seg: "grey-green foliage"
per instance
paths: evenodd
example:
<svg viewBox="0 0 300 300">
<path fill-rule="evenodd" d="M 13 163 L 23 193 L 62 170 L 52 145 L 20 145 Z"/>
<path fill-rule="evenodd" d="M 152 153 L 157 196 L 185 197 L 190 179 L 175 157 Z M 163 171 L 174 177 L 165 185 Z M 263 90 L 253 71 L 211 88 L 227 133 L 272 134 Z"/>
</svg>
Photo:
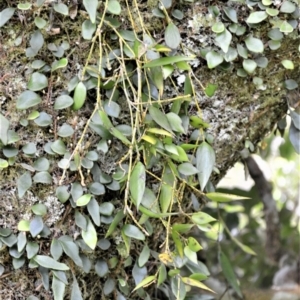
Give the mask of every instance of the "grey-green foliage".
<svg viewBox="0 0 300 300">
<path fill-rule="evenodd" d="M 15 269 L 21 268 L 27 260 L 30 267 L 38 267 L 46 290 L 50 288 L 49 270 L 52 270 L 52 288 L 55 299 L 64 299 L 69 281 L 69 259 L 87 274 L 92 268 L 103 281 L 103 295 L 109 295 L 116 289 L 117 299 L 129 298 L 134 287 L 138 285 L 137 296 L 151 299 L 143 288 L 156 281 L 160 285 L 169 280 L 172 295 L 184 299 L 187 284 L 207 289 L 201 281 L 207 278 L 207 268 L 198 262 L 196 253 L 203 247 L 194 239 L 185 237 L 193 227 L 206 232 L 216 220 L 207 214 L 190 211 L 185 223 L 170 224 L 185 206 L 182 187 L 189 186 L 194 204 L 200 206 L 195 195 L 202 197 L 208 189 L 211 173 L 217 172 L 212 137 L 204 132 L 209 126 L 202 118 L 199 110 L 189 116 L 190 103 L 195 97 L 194 84 L 189 72 L 195 57 L 186 55 L 185 39 L 181 33 L 179 20 L 185 19 L 184 7 L 171 0 L 160 1 L 153 9 L 153 17 L 164 18 L 167 23 L 163 32 L 164 42 L 134 28 L 121 27 L 122 10 L 126 9 L 124 3 L 114 0 L 105 2 L 84 0 L 83 5 L 89 18 L 76 23 L 84 40 L 93 42 L 99 39 L 103 44 L 91 56 L 85 55 L 86 61 L 75 62 L 79 72 L 68 78 L 68 67 L 72 67 L 72 47 L 65 37 L 49 40 L 45 29 L 49 21 L 44 14 L 34 18 L 35 30 L 28 35 L 29 46 L 25 54 L 30 63 L 28 89 L 20 93 L 16 101 L 16 108 L 26 115 L 19 123 L 30 128 L 37 126 L 45 132 L 54 130 L 53 138 L 40 148 L 36 141 L 27 141 L 22 144 L 22 153 L 32 161 L 21 166 L 27 169 L 16 181 L 19 199 L 25 197 L 28 191 L 41 185 L 55 186 L 55 194 L 61 203 L 69 202 L 74 212 L 70 220 L 81 238 L 74 240 L 71 234 L 51 238 L 48 256 L 41 252 L 39 239 L 50 236 L 50 231 L 45 222 L 48 211 L 43 203 L 34 204 L 31 209 L 34 214 L 30 220 L 19 220 L 17 236 L 8 229 L 0 228 L 0 245 L 7 245 Z M 216 2 L 200 19 L 214 42 L 200 51 L 209 69 L 233 67 L 241 77 L 251 76 L 269 65 L 265 56 L 266 46 L 275 51 L 284 43 L 285 36 L 296 32 L 299 21 L 299 9 L 293 1 L 284 1 L 279 9 L 269 0 L 254 2 L 246 0 L 237 5 Z M 0 157 L 0 170 L 14 165 L 15 160 L 20 161 L 18 148 L 12 145 L 20 139 L 11 128 L 9 116 L 0 115 L 0 148 L 5 159 Z M 299 113 L 291 107 L 290 139 L 299 154 Z M 178 87 L 178 99 L 168 99 L 169 80 L 176 72 L 185 75 L 183 88 Z M 222 251 L 221 264 L 226 278 L 236 291 L 240 293 L 238 282 L 227 258 Z M 63 23 L 71 17 L 71 7 L 63 3 L 53 3 L 53 13 Z M 169 249 L 152 248 L 151 238 L 155 235 L 159 221 L 166 230 L 158 240 Z M 0 12 L 0 27 L 7 27 L 17 8 L 7 8 Z M 207 198 L 215 202 L 226 202 L 243 198 L 213 193 L 206 193 Z M 73 274 L 71 300 L 82 299 L 80 283 Z M 295 69 L 295 64 L 290 56 L 280 62 L 287 72 Z M 62 78 L 66 81 L 61 91 L 55 91 L 54 99 L 49 98 L 53 83 L 59 84 Z M 202 92 L 211 98 L 217 89 L 217 84 L 208 83 Z M 290 91 L 299 88 L 295 79 L 287 79 L 283 85 Z M 253 76 L 253 82 L 257 89 L 264 88 L 263 78 Z M 18 9 L 33 14 L 32 4 L 18 4 Z M 101 251 L 104 256 L 93 261 L 85 253 Z M 259 32 L 260 24 L 268 27 L 267 35 L 263 39 Z M 87 126 L 78 131 L 77 114 Z M 182 135 L 192 132 L 190 141 L 182 143 Z M 40 0 L 33 4 L 38 9 L 47 9 Z M 155 260 L 154 272 L 149 273 L 149 265 Z M 181 268 L 187 269 L 191 275 L 181 275 Z M 135 286 L 126 280 L 132 274 Z M 61 115 L 64 121 L 55 127 Z M 47 157 L 38 157 L 42 150 Z M 5 268 L 0 264 L 0 276 Z M 99 231 L 106 236 L 99 239 Z M 183 1 L 186 6 L 193 1 Z M 117 277 L 113 271 L 118 266 Z M 111 155 L 114 161 L 107 161 Z M 125 268 L 131 269 L 127 275 Z M 240 10 L 239 5 L 246 9 Z"/>
</svg>

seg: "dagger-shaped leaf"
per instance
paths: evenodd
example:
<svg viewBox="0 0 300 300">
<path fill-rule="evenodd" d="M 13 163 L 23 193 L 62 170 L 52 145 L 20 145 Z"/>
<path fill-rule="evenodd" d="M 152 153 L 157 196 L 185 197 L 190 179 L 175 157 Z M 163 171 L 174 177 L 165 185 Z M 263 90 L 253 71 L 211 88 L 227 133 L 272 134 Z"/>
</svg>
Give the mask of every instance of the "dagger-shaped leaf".
<svg viewBox="0 0 300 300">
<path fill-rule="evenodd" d="M 145 191 L 146 175 L 145 169 L 144 165 L 140 162 L 138 162 L 135 166 L 132 172 L 130 179 L 130 186 L 129 184 L 130 191 L 132 198 L 136 205 L 138 210 L 143 197 Z"/>
<path fill-rule="evenodd" d="M 202 191 L 205 187 L 208 181 L 214 166 L 215 160 L 215 154 L 213 149 L 208 143 L 204 142 L 203 141 L 197 150 L 196 155 L 196 166 L 199 171 L 198 176 L 199 181 Z"/>
</svg>

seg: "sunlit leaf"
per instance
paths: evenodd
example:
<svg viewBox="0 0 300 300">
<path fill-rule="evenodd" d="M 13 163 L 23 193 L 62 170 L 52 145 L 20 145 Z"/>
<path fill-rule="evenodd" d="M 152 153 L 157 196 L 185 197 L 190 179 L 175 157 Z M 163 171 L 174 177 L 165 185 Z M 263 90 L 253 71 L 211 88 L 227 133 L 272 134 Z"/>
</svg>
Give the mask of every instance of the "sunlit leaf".
<svg viewBox="0 0 300 300">
<path fill-rule="evenodd" d="M 207 193 L 206 196 L 207 197 L 213 201 L 216 202 L 227 202 L 239 200 L 245 200 L 250 199 L 249 197 L 245 197 L 237 195 L 214 192 L 211 192 L 213 193 Z"/>
<path fill-rule="evenodd" d="M 56 61 L 54 61 L 51 65 L 51 70 L 52 72 L 58 69 L 60 69 L 66 67 L 68 63 L 68 59 L 66 58 L 61 58 L 60 60 Z"/>
<path fill-rule="evenodd" d="M 198 288 L 206 290 L 211 292 L 214 293 L 214 291 L 212 290 L 204 284 L 201 282 L 197 280 L 187 277 L 183 277 L 181 278 L 184 283 L 191 286 L 198 287 Z"/>
<path fill-rule="evenodd" d="M 74 98 L 73 96 L 74 102 L 74 103 L 72 107 L 73 110 L 78 110 L 83 106 L 85 102 L 86 96 L 87 91 L 85 85 L 82 83 L 84 82 L 79 82 L 75 89 L 74 94 Z"/>
<path fill-rule="evenodd" d="M 156 278 L 156 276 L 152 275 L 153 276 L 148 276 L 139 283 L 133 290 L 134 291 L 142 287 L 147 286 L 154 282 Z"/>
<path fill-rule="evenodd" d="M 88 204 L 91 199 L 93 195 L 91 194 L 86 194 L 80 197 L 76 200 L 76 206 L 84 206 Z"/>
<path fill-rule="evenodd" d="M 250 24 L 256 24 L 261 22 L 267 18 L 268 16 L 268 14 L 264 11 L 258 11 L 254 12 L 251 12 L 251 13 L 247 19 L 246 22 Z"/>
</svg>

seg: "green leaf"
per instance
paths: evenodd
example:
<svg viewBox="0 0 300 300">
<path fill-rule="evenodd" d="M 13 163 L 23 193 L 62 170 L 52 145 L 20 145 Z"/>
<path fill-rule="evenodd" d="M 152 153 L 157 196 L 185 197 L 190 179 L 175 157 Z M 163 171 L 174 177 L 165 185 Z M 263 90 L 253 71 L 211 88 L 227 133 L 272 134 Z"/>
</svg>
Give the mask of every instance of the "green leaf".
<svg viewBox="0 0 300 300">
<path fill-rule="evenodd" d="M 18 97 L 16 105 L 17 109 L 27 109 L 40 103 L 41 103 L 42 100 L 39 95 L 32 91 L 27 90 L 27 91 L 24 92 Z"/>
<path fill-rule="evenodd" d="M 113 101 L 105 101 L 104 104 L 104 110 L 107 114 L 109 116 L 116 118 L 118 118 L 120 113 L 120 105 Z"/>
<path fill-rule="evenodd" d="M 111 13 L 117 15 L 119 15 L 121 12 L 121 7 L 118 1 L 114 0 L 109 0 L 107 4 L 107 10 Z"/>
<path fill-rule="evenodd" d="M 213 149 L 208 143 L 204 142 L 202 142 L 200 146 L 198 148 L 196 154 L 196 166 L 199 172 L 198 174 L 198 178 L 200 185 L 200 186 L 203 191 L 208 181 L 214 166 L 215 162 L 215 154 Z"/>
<path fill-rule="evenodd" d="M 46 87 L 48 87 L 48 81 L 47 77 L 43 74 L 38 72 L 34 72 L 30 77 L 29 81 L 27 85 L 28 89 L 32 91 L 38 91 L 42 90 Z"/>
<path fill-rule="evenodd" d="M 225 277 L 229 283 L 233 288 L 237 294 L 241 297 L 242 297 L 242 293 L 239 286 L 237 279 L 235 275 L 231 264 L 226 255 L 221 251 L 220 256 L 220 261 L 222 270 Z"/>
<path fill-rule="evenodd" d="M 149 68 L 162 66 L 176 63 L 182 61 L 194 60 L 195 59 L 194 57 L 178 56 L 171 56 L 167 57 L 164 57 L 153 60 L 145 64 L 144 65 L 145 68 Z"/>
<path fill-rule="evenodd" d="M 33 55 L 36 55 L 38 52 L 42 47 L 44 43 L 44 39 L 42 33 L 41 34 L 40 30 L 36 30 L 31 36 L 30 43 L 31 48 L 29 48 L 33 51 Z"/>
<path fill-rule="evenodd" d="M 51 123 L 52 125 L 52 116 L 44 112 L 41 112 L 38 117 L 34 121 L 34 123 L 41 127 L 45 127 L 50 125 Z"/>
<path fill-rule="evenodd" d="M 29 231 L 30 229 L 30 222 L 27 220 L 21 220 L 18 224 L 18 230 L 21 231 Z"/>
<path fill-rule="evenodd" d="M 73 276 L 73 281 L 72 285 L 71 296 L 70 300 L 83 300 L 79 286 L 75 276 L 74 275 L 75 274 L 72 274 Z"/>
<path fill-rule="evenodd" d="M 174 130 L 175 132 L 184 133 L 185 133 L 185 131 L 182 124 L 182 119 L 176 114 L 172 112 L 169 112 L 166 116 L 173 131 Z"/>
<path fill-rule="evenodd" d="M 0 112 L 0 139 L 3 145 L 7 145 L 8 143 L 8 131 L 10 123 L 9 122 Z"/>
<path fill-rule="evenodd" d="M 74 130 L 69 124 L 65 123 L 58 129 L 57 135 L 58 133 L 58 136 L 63 137 L 68 137 L 73 135 L 74 134 Z"/>
<path fill-rule="evenodd" d="M 51 70 L 52 72 L 58 69 L 60 69 L 66 67 L 68 63 L 68 59 L 66 58 L 61 58 L 60 60 L 56 61 L 54 61 L 51 65 Z"/>
<path fill-rule="evenodd" d="M 33 258 L 33 259 L 37 264 L 48 269 L 59 270 L 64 271 L 69 270 L 69 267 L 63 263 L 60 263 L 48 256 L 42 255 L 38 255 Z"/>
<path fill-rule="evenodd" d="M 113 212 L 115 209 L 114 205 L 110 202 L 104 202 L 99 205 L 99 210 L 101 215 L 110 216 L 111 216 Z"/>
<path fill-rule="evenodd" d="M 192 215 L 192 219 L 197 225 L 201 225 L 206 224 L 211 222 L 216 221 L 216 219 L 212 217 L 208 214 L 203 212 L 197 212 L 199 213 L 195 213 Z"/>
<path fill-rule="evenodd" d="M 255 11 L 257 12 L 252 12 L 248 18 L 247 18 L 246 22 L 250 24 L 257 24 L 261 22 L 267 18 L 268 16 L 268 14 L 264 11 Z"/>
<path fill-rule="evenodd" d="M 118 212 L 114 218 L 113 222 L 110 225 L 106 233 L 105 238 L 109 237 L 113 232 L 115 232 L 116 227 L 120 224 L 121 220 L 125 217 L 123 210 L 122 210 L 118 211 Z"/>
<path fill-rule="evenodd" d="M 88 204 L 87 207 L 89 213 L 91 217 L 95 224 L 95 225 L 100 226 L 100 212 L 98 202 L 94 199 L 96 198 L 92 198 Z"/>
<path fill-rule="evenodd" d="M 57 140 L 51 144 L 51 148 L 54 152 L 58 154 L 63 155 L 65 154 L 67 150 L 66 151 L 66 147 L 64 143 L 61 139 L 59 139 Z"/>
<path fill-rule="evenodd" d="M 30 259 L 32 258 L 38 253 L 39 249 L 39 244 L 35 242 L 28 242 L 26 246 L 27 258 Z"/>
<path fill-rule="evenodd" d="M 238 23 L 237 15 L 236 10 L 230 7 L 226 6 L 225 8 L 224 6 L 224 11 L 226 15 L 232 22 L 237 23 Z"/>
<path fill-rule="evenodd" d="M 13 15 L 15 11 L 15 8 L 9 7 L 10 8 L 6 8 L 0 12 L 0 28 L 4 26 L 9 20 Z"/>
<path fill-rule="evenodd" d="M 42 231 L 44 227 L 44 224 L 42 218 L 39 216 L 35 216 L 30 223 L 30 232 L 32 236 L 32 237 L 36 237 Z"/>
<path fill-rule="evenodd" d="M 47 22 L 47 21 L 42 18 L 38 17 L 35 17 L 34 21 L 36 26 L 40 29 L 44 28 L 46 26 Z"/>
<path fill-rule="evenodd" d="M 296 153 L 300 154 L 300 142 L 299 144 L 300 138 L 300 130 L 298 130 L 293 121 L 290 126 L 289 133 L 289 137 L 290 141 L 294 148 L 296 152 Z"/>
<path fill-rule="evenodd" d="M 79 256 L 79 249 L 77 245 L 73 241 L 69 241 L 59 240 L 60 243 L 63 249 L 63 250 L 67 256 L 69 256 L 72 260 L 77 266 L 82 267 L 82 261 L 80 257 Z"/>
<path fill-rule="evenodd" d="M 25 232 L 21 232 L 18 234 L 17 241 L 17 250 L 20 254 L 23 251 L 26 245 L 27 241 L 26 233 Z"/>
<path fill-rule="evenodd" d="M 34 175 L 33 180 L 35 183 L 39 183 L 50 184 L 52 183 L 52 178 L 48 171 L 41 171 L 43 172 L 39 172 Z"/>
<path fill-rule="evenodd" d="M 213 193 L 207 193 L 206 196 L 207 197 L 211 200 L 215 202 L 227 202 L 239 200 L 245 200 L 250 199 L 249 197 L 245 197 L 231 194 L 227 194 L 223 193 L 211 192 Z"/>
<path fill-rule="evenodd" d="M 87 225 L 87 229 L 86 231 L 82 230 L 82 235 L 83 239 L 88 246 L 92 249 L 96 249 L 95 248 L 97 244 L 97 233 L 91 221 L 89 219 Z"/>
<path fill-rule="evenodd" d="M 165 41 L 167 46 L 173 49 L 177 49 L 180 44 L 181 40 L 181 38 L 179 30 L 176 25 L 172 22 L 170 22 L 167 27 L 165 31 Z"/>
<path fill-rule="evenodd" d="M 0 170 L 8 167 L 9 165 L 8 161 L 0 158 Z"/>
<path fill-rule="evenodd" d="M 267 8 L 266 11 L 268 15 L 273 16 L 277 16 L 279 14 L 279 10 L 277 9 L 271 8 Z"/>
<path fill-rule="evenodd" d="M 57 197 L 61 203 L 65 203 L 69 198 L 70 197 L 70 193 L 68 191 L 68 187 L 66 186 L 60 186 L 58 187 L 57 187 L 56 191 L 56 195 Z"/>
<path fill-rule="evenodd" d="M 188 240 L 188 246 L 190 250 L 194 252 L 198 252 L 200 250 L 204 248 L 198 243 L 198 242 L 195 238 L 191 237 L 189 237 Z"/>
<path fill-rule="evenodd" d="M 17 181 L 18 194 L 19 198 L 22 198 L 25 194 L 27 190 L 31 187 L 32 183 L 31 174 L 28 172 L 26 172 L 18 178 Z"/>
<path fill-rule="evenodd" d="M 43 204 L 42 203 L 38 203 L 38 204 L 33 205 L 31 208 L 34 214 L 37 215 L 43 216 L 46 215 L 47 211 L 47 207 Z"/>
<path fill-rule="evenodd" d="M 254 72 L 257 66 L 257 63 L 253 60 L 249 59 L 245 59 L 244 61 L 243 59 L 243 67 L 246 72 L 250 74 Z"/>
<path fill-rule="evenodd" d="M 150 256 L 150 249 L 146 243 L 143 248 L 141 253 L 140 254 L 138 259 L 138 263 L 139 267 L 142 267 L 147 263 Z"/>
<path fill-rule="evenodd" d="M 210 83 L 206 86 L 205 91 L 205 92 L 208 97 L 212 97 L 214 94 L 218 86 L 214 84 L 210 84 Z"/>
<path fill-rule="evenodd" d="M 207 64 L 209 69 L 212 69 L 219 65 L 224 61 L 223 56 L 218 53 L 214 51 L 209 51 L 206 55 Z"/>
<path fill-rule="evenodd" d="M 247 49 L 255 53 L 262 53 L 264 51 L 264 47 L 263 42 L 259 39 L 252 37 L 254 36 L 249 36 L 249 37 L 245 39 L 245 42 Z"/>
<path fill-rule="evenodd" d="M 99 277 L 103 277 L 107 275 L 109 271 L 108 267 L 107 262 L 101 259 L 98 259 L 95 265 L 95 271 Z"/>
<path fill-rule="evenodd" d="M 223 23 L 221 22 L 216 22 L 212 27 L 212 31 L 216 33 L 222 33 L 225 29 L 225 27 Z"/>
<path fill-rule="evenodd" d="M 83 3 L 85 8 L 89 15 L 89 17 L 92 23 L 95 23 L 96 19 L 97 9 L 98 4 L 98 0 L 83 0 Z"/>
<path fill-rule="evenodd" d="M 61 244 L 57 239 L 53 238 L 51 244 L 50 248 L 50 252 L 54 259 L 57 260 L 60 258 L 63 253 L 63 249 Z"/>
<path fill-rule="evenodd" d="M 209 291 L 213 293 L 215 292 L 206 286 L 206 285 L 199 281 L 188 277 L 182 277 L 181 279 L 183 282 L 184 283 L 191 286 L 197 287 L 201 289 Z"/>
<path fill-rule="evenodd" d="M 123 226 L 122 230 L 126 236 L 132 238 L 140 240 L 145 240 L 145 236 L 143 232 L 137 227 L 135 225 L 127 224 Z"/>
<path fill-rule="evenodd" d="M 96 31 L 96 23 L 93 23 L 89 20 L 85 20 L 82 24 L 82 37 L 86 40 L 91 40 L 95 31 Z"/>
<path fill-rule="evenodd" d="M 197 264 L 197 256 L 196 252 L 192 251 L 188 246 L 185 246 L 184 249 L 184 253 L 187 258 L 192 262 L 195 264 Z"/>
<path fill-rule="evenodd" d="M 183 163 L 178 166 L 178 171 L 182 174 L 186 176 L 188 176 L 196 174 L 199 172 L 197 168 L 194 167 L 191 163 L 187 162 L 188 163 Z"/>
<path fill-rule="evenodd" d="M 294 63 L 290 60 L 282 60 L 281 62 L 283 66 L 287 69 L 293 70 L 294 68 Z"/>
<path fill-rule="evenodd" d="M 296 6 L 293 2 L 289 1 L 286 0 L 285 2 L 284 0 L 280 8 L 280 12 L 285 13 L 292 13 L 296 10 Z"/>
<path fill-rule="evenodd" d="M 142 200 L 144 194 L 146 182 L 146 177 L 145 166 L 140 162 L 138 162 L 135 166 L 130 177 L 129 189 L 134 202 L 136 205 L 137 209 L 139 209 L 140 204 Z"/>
<path fill-rule="evenodd" d="M 74 103 L 72 107 L 73 110 L 79 110 L 84 104 L 86 97 L 87 90 L 86 89 L 85 85 L 81 82 L 79 82 L 75 89 L 74 94 Z"/>
<path fill-rule="evenodd" d="M 156 276 L 154 275 L 150 276 L 148 276 L 144 279 L 134 288 L 132 292 L 142 287 L 147 286 L 154 282 L 155 282 Z"/>
<path fill-rule="evenodd" d="M 60 280 L 55 276 L 53 276 L 52 284 L 52 288 L 54 299 L 55 300 L 63 300 L 64 298 L 65 288 L 66 284 Z"/>
<path fill-rule="evenodd" d="M 76 200 L 76 206 L 84 206 L 88 204 L 93 196 L 92 194 L 86 194 L 80 197 Z"/>
<path fill-rule="evenodd" d="M 69 13 L 68 6 L 62 3 L 58 3 L 54 4 L 54 10 L 57 12 L 62 14 L 66 16 L 70 14 Z"/>
<path fill-rule="evenodd" d="M 292 25 L 286 21 L 283 21 L 280 26 L 279 30 L 282 32 L 287 33 L 293 32 L 293 30 L 294 30 Z"/>
<path fill-rule="evenodd" d="M 217 34 L 216 38 L 215 39 L 216 44 L 222 49 L 224 53 L 226 53 L 228 52 L 230 43 L 231 43 L 232 37 L 231 33 L 226 29 L 222 32 Z"/>
<path fill-rule="evenodd" d="M 157 108 L 153 106 L 150 106 L 149 111 L 150 114 L 154 121 L 163 128 L 172 133 L 172 129 L 167 118 L 165 114 L 163 113 Z"/>
</svg>

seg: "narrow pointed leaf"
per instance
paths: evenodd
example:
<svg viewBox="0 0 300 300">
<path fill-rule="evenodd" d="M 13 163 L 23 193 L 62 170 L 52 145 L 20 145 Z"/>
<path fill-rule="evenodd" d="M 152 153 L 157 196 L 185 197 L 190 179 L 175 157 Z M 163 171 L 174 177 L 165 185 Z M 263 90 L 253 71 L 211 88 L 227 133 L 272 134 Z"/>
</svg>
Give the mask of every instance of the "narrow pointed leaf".
<svg viewBox="0 0 300 300">
<path fill-rule="evenodd" d="M 145 166 L 140 162 L 138 162 L 135 166 L 132 173 L 130 177 L 130 184 L 129 186 L 131 195 L 138 209 L 143 197 L 145 189 L 146 181 L 146 177 Z"/>
<path fill-rule="evenodd" d="M 227 194 L 223 193 L 211 192 L 213 193 L 207 193 L 206 196 L 207 197 L 213 201 L 216 202 L 227 202 L 239 200 L 245 200 L 250 199 L 249 197 L 245 197 L 231 194 Z"/>
<path fill-rule="evenodd" d="M 198 176 L 199 181 L 202 191 L 205 187 L 208 181 L 212 171 L 215 163 L 215 154 L 213 149 L 208 143 L 204 142 L 198 147 L 196 154 L 196 166 L 199 171 Z"/>
</svg>

